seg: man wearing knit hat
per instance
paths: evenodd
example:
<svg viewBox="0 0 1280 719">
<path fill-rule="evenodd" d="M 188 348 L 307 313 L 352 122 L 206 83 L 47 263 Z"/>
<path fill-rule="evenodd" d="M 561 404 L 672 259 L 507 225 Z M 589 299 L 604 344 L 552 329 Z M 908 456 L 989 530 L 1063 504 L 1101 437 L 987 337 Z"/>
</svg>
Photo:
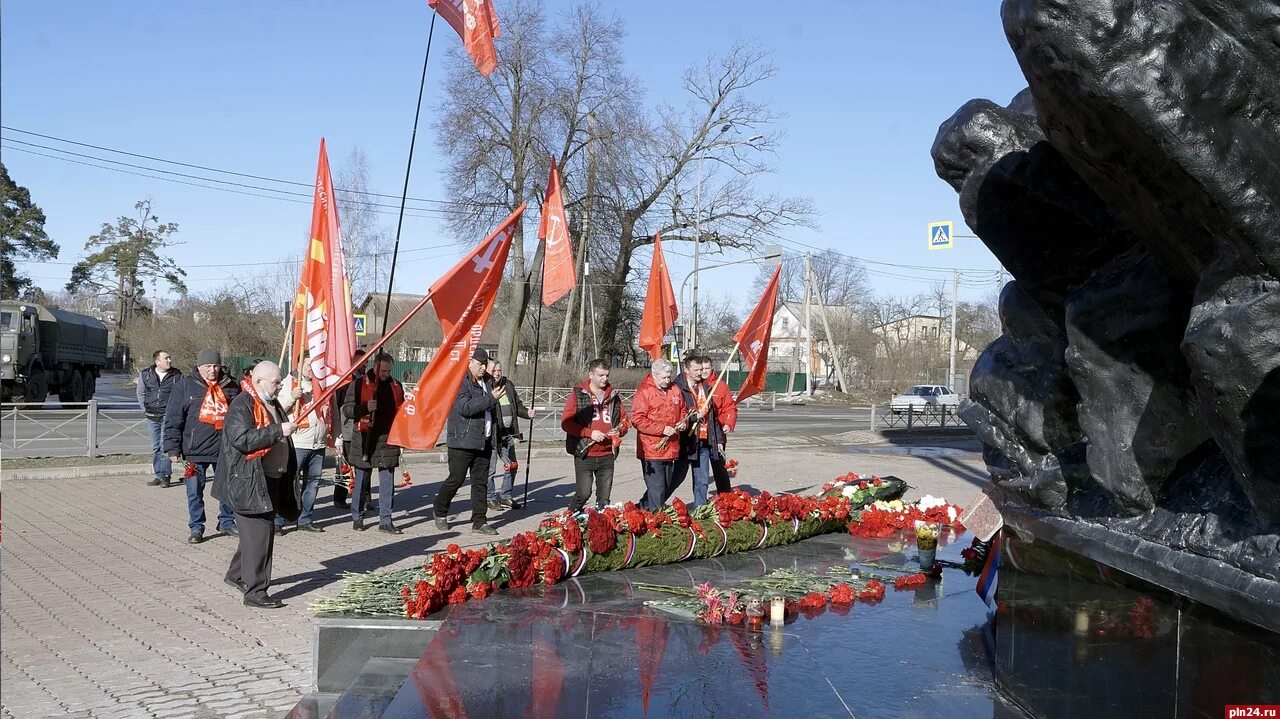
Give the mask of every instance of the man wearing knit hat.
<svg viewBox="0 0 1280 719">
<path fill-rule="evenodd" d="M 191 375 L 183 376 L 171 392 L 164 419 L 164 450 L 173 463 L 185 461 L 194 467 L 194 475 L 184 476 L 189 512 L 189 544 L 197 544 L 203 541 L 205 526 L 204 490 L 211 468 L 216 470 L 224 421 L 231 400 L 240 393 L 240 385 L 223 373 L 220 353 L 216 349 L 207 348 L 198 351 L 195 371 Z M 227 504 L 220 503 L 217 531 L 231 535 L 237 534 L 233 511 Z"/>
<path fill-rule="evenodd" d="M 471 516 L 473 532 L 496 536 L 497 530 L 487 524 L 487 493 L 490 458 L 493 451 L 496 420 L 495 411 L 501 397 L 505 396 L 505 386 L 490 389 L 486 379 L 486 369 L 490 355 L 483 349 L 476 349 L 471 357 L 456 398 L 447 420 L 447 439 L 449 475 L 434 502 L 435 527 L 442 530 L 448 530 L 448 517 L 452 500 L 469 474 L 471 482 Z"/>
</svg>

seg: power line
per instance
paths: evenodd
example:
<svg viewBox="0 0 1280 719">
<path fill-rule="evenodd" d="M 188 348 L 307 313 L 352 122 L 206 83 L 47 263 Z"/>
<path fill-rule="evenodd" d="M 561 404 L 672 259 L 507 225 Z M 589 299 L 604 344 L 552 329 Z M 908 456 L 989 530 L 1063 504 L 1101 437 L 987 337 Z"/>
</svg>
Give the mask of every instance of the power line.
<svg viewBox="0 0 1280 719">
<path fill-rule="evenodd" d="M 73 145 L 174 165 L 252 179 L 310 188 L 314 187 L 313 183 L 286 180 L 241 172 L 226 170 L 136 153 L 35 132 L 8 126 L 0 125 L 0 129 L 11 131 Z M 335 192 L 344 192 L 397 199 L 401 196 L 358 190 L 351 190 L 334 187 Z M 459 205 L 457 202 L 435 199 L 410 197 L 409 200 L 447 205 Z"/>
<path fill-rule="evenodd" d="M 313 194 L 247 184 L 150 167 L 85 154 L 11 138 L 5 138 L 4 142 L 10 145 L 9 149 L 21 151 L 71 162 L 76 162 L 64 157 L 39 153 L 20 147 L 13 147 L 12 143 L 28 146 L 103 163 L 153 172 L 234 187 L 276 193 L 283 195 L 308 199 L 290 201 L 311 205 Z M 398 206 L 381 203 L 347 199 L 349 203 L 367 208 L 389 208 L 398 209 Z M 411 207 L 416 211 L 433 213 L 440 215 L 457 214 L 460 210 L 450 208 L 440 209 L 421 207 Z M 103 169 L 125 172 L 129 174 L 140 174 L 101 165 L 89 165 Z M 140 175 L 154 179 L 179 182 L 171 178 Z M 263 195 L 253 195 L 283 200 L 288 198 Z M 221 189 L 205 185 L 194 185 L 211 189 Z M 429 217 L 424 215 L 415 215 L 421 217 Z M 77 164 L 90 164 L 81 162 Z"/>
<path fill-rule="evenodd" d="M 7 139 L 0 147 L 6 147 L 10 150 L 89 167 L 140 177 L 235 194 L 304 205 L 312 205 L 314 201 L 257 193 L 234 189 L 230 187 L 222 187 L 181 180 L 170 177 L 152 175 L 94 163 L 34 151 L 19 147 L 7 146 Z M 414 217 L 421 219 L 443 219 L 434 216 L 409 213 Z M 388 215 L 395 214 L 387 211 L 368 208 L 370 212 Z M 424 208 L 414 208 L 429 211 Z"/>
</svg>

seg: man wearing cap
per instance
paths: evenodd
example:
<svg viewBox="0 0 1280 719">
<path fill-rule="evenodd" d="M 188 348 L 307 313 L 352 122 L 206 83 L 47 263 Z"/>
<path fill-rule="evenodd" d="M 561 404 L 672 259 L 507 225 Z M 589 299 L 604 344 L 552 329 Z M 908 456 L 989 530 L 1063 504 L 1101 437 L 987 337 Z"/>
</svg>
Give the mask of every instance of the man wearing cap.
<svg viewBox="0 0 1280 719">
<path fill-rule="evenodd" d="M 221 435 L 229 404 L 240 392 L 240 386 L 223 372 L 220 353 L 211 347 L 198 351 L 195 371 L 190 375 L 181 377 L 170 393 L 163 424 L 165 453 L 173 463 L 185 461 L 194 464 L 194 475 L 184 477 L 189 511 L 189 544 L 197 544 L 203 541 L 205 526 L 204 490 L 211 469 L 215 469 L 219 458 Z M 237 533 L 233 511 L 227 504 L 220 503 L 217 526 L 219 532 L 232 535 Z"/>
<path fill-rule="evenodd" d="M 491 389 L 486 381 L 486 370 L 490 357 L 484 349 L 476 349 L 468 363 L 468 367 L 447 420 L 447 438 L 449 474 L 434 503 L 435 524 L 438 529 L 447 530 L 451 501 L 469 474 L 471 482 L 471 516 L 473 532 L 496 536 L 497 531 L 486 523 L 488 475 L 497 419 L 495 411 L 506 390 L 504 385 Z"/>
</svg>

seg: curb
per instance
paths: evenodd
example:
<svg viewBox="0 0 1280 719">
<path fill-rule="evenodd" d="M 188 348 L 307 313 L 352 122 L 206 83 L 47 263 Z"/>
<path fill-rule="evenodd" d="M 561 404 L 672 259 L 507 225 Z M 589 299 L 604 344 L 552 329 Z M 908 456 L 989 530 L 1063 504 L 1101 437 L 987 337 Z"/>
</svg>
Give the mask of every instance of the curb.
<svg viewBox="0 0 1280 719">
<path fill-rule="evenodd" d="M 150 479 L 152 469 L 150 463 L 65 466 L 7 469 L 0 471 L 0 479 L 11 481 L 17 481 L 135 476 L 144 479 Z M 802 435 L 788 437 L 784 441 L 773 439 L 733 438 L 732 450 L 761 451 L 807 448 L 833 448 L 864 445 L 867 441 L 848 441 L 852 438 L 837 435 Z M 447 464 L 447 452 L 439 450 L 409 453 L 401 466 L 408 467 Z M 892 436 L 909 436 L 927 438 L 956 437 L 972 434 L 966 427 L 936 431 L 918 430 L 900 435 L 879 434 L 879 442 L 886 442 Z M 563 447 L 557 443 L 553 446 L 534 447 L 531 457 L 540 459 L 566 456 Z M 518 459 L 526 458 L 527 444 L 518 449 Z M 327 461 L 325 468 L 330 468 L 334 465 Z M 622 456 L 628 456 L 625 450 Z"/>
</svg>

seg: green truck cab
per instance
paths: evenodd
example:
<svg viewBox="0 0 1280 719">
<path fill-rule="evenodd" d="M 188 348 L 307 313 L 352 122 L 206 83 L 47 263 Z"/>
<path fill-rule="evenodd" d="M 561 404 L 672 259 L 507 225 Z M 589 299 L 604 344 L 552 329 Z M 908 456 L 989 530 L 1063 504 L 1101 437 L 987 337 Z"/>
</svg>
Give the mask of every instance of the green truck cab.
<svg viewBox="0 0 1280 719">
<path fill-rule="evenodd" d="M 63 403 L 88 401 L 95 393 L 97 379 L 108 358 L 108 332 L 102 322 L 89 316 L 28 303 L 0 301 L 0 402 L 43 403 L 50 392 L 56 394 Z"/>
</svg>

